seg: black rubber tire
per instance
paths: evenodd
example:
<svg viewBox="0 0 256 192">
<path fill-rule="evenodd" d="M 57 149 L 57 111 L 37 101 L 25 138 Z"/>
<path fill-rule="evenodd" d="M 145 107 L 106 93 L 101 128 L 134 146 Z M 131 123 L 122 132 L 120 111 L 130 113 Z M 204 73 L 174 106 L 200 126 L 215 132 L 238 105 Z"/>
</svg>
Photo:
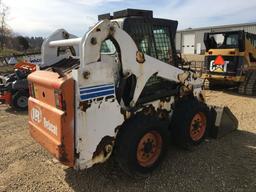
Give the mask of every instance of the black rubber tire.
<svg viewBox="0 0 256 192">
<path fill-rule="evenodd" d="M 191 97 L 187 98 L 180 99 L 175 105 L 175 108 L 171 119 L 172 119 L 170 127 L 171 133 L 171 137 L 175 144 L 176 144 L 184 148 L 188 149 L 192 146 L 194 146 L 200 144 L 204 139 L 207 134 L 207 133 L 211 126 L 210 116 L 210 112 L 209 109 L 205 103 L 199 101 L 195 98 Z M 195 141 L 191 138 L 190 133 L 190 128 L 191 122 L 195 114 L 199 113 L 199 112 L 204 114 L 206 118 L 206 128 L 203 135 L 199 140 Z"/>
<path fill-rule="evenodd" d="M 24 111 L 28 109 L 28 96 L 29 98 L 28 92 L 24 91 L 18 91 L 15 93 L 14 94 L 12 98 L 12 106 L 16 109 L 22 111 Z M 19 99 L 22 97 L 27 99 L 27 105 L 21 106 L 19 103 Z"/>
<path fill-rule="evenodd" d="M 160 120 L 156 117 L 151 117 L 142 115 L 138 115 L 125 122 L 122 127 L 119 131 L 117 137 L 114 154 L 115 158 L 121 169 L 130 175 L 139 177 L 144 176 L 151 172 L 159 165 L 163 158 L 167 150 L 168 146 L 169 134 L 168 127 L 168 123 L 164 122 Z M 162 141 L 162 145 L 160 154 L 156 160 L 149 166 L 145 167 L 140 165 L 137 159 L 137 147 L 141 139 L 144 135 L 151 131 L 156 131 L 161 137 Z"/>
</svg>

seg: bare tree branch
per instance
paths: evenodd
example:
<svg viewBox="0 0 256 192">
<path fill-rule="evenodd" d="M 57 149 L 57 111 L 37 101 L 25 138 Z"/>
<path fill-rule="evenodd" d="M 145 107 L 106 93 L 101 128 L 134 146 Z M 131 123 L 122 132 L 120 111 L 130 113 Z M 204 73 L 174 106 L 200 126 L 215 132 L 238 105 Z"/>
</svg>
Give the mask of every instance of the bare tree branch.
<svg viewBox="0 0 256 192">
<path fill-rule="evenodd" d="M 0 28 L 1 26 L 0 31 L 0 48 L 3 49 L 4 47 L 6 36 L 7 30 L 8 32 L 6 25 L 6 16 L 9 8 L 1 1 L 3 0 L 0 0 L 0 26 L 1 24 Z"/>
</svg>

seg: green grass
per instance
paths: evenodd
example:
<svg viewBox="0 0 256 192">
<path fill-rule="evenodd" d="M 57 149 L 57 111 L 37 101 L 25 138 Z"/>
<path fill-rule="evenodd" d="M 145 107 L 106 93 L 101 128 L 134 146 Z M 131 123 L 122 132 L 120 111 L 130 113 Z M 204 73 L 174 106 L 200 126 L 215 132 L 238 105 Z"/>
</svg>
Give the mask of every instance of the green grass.
<svg viewBox="0 0 256 192">
<path fill-rule="evenodd" d="M 24 54 L 24 52 L 21 52 L 16 50 L 4 48 L 2 51 L 0 48 L 0 57 L 12 56 L 13 54 L 17 55 Z M 3 64 L 0 60 L 0 74 L 13 73 L 14 71 L 14 65 L 3 65 Z M 20 61 L 21 58 L 15 58 L 19 61 Z"/>
<path fill-rule="evenodd" d="M 11 56 L 14 54 L 21 54 L 23 53 L 15 50 L 9 49 L 4 48 L 2 51 L 0 48 L 0 57 Z M 13 73 L 14 71 L 14 65 L 3 65 L 2 67 L 0 63 L 0 74 Z"/>
<path fill-rule="evenodd" d="M 11 56 L 13 54 L 22 54 L 22 52 L 10 49 L 3 48 L 5 49 L 1 50 L 0 51 L 0 56 Z"/>
<path fill-rule="evenodd" d="M 0 74 L 13 73 L 14 71 L 14 65 L 7 65 L 3 66 L 0 66 Z"/>
</svg>

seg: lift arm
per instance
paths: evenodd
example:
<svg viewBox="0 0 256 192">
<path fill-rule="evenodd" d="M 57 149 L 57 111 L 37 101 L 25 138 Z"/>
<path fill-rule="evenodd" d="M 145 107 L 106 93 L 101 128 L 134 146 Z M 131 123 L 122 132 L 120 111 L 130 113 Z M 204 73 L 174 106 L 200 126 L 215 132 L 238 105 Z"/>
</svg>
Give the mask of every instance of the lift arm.
<svg viewBox="0 0 256 192">
<path fill-rule="evenodd" d="M 163 62 L 159 60 L 140 52 L 132 38 L 123 30 L 117 25 L 109 20 L 105 20 L 98 22 L 95 26 L 90 29 L 82 39 L 68 40 L 53 41 L 48 43 L 52 47 L 57 46 L 70 45 L 72 44 L 77 45 L 79 42 L 81 72 L 86 73 L 88 63 L 89 64 L 100 62 L 101 52 L 100 54 L 101 45 L 104 40 L 108 38 L 112 39 L 118 46 L 121 52 L 121 56 L 122 72 L 125 77 L 132 74 L 136 76 L 136 84 L 133 96 L 133 98 L 128 107 L 133 107 L 136 103 L 145 85 L 151 76 L 155 74 L 158 76 L 168 80 L 180 83 L 182 88 L 182 92 L 192 92 L 198 97 L 201 93 L 201 89 L 203 82 L 201 79 L 197 78 L 195 74 L 191 72 L 182 70 L 178 68 Z"/>
</svg>

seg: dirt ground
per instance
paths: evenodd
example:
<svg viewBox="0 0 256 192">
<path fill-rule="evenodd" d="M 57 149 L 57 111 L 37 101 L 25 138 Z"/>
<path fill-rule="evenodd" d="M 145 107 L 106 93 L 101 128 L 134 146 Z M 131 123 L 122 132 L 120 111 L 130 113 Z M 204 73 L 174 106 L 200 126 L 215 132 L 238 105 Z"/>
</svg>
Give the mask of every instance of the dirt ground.
<svg viewBox="0 0 256 192">
<path fill-rule="evenodd" d="M 239 96 L 233 93 L 228 93 L 212 91 L 207 91 L 206 95 L 209 103 L 216 105 L 226 105 L 230 107 L 239 120 L 239 130 L 235 131 L 224 137 L 217 140 L 207 140 L 194 150 L 190 151 L 185 151 L 170 145 L 166 158 L 160 167 L 147 178 L 137 180 L 127 176 L 117 167 L 112 159 L 105 164 L 99 165 L 85 171 L 78 172 L 61 165 L 57 162 L 43 149 L 38 144 L 33 141 L 29 135 L 27 127 L 27 113 L 19 113 L 11 110 L 4 106 L 0 106 L 0 192 L 5 191 L 91 191 L 114 191 L 118 192 L 135 191 L 145 191 L 150 192 L 161 191 L 179 191 L 177 192 L 192 191 L 214 192 L 217 191 L 235 191 L 239 192 L 243 191 L 256 192 L 256 98 Z"/>
</svg>

